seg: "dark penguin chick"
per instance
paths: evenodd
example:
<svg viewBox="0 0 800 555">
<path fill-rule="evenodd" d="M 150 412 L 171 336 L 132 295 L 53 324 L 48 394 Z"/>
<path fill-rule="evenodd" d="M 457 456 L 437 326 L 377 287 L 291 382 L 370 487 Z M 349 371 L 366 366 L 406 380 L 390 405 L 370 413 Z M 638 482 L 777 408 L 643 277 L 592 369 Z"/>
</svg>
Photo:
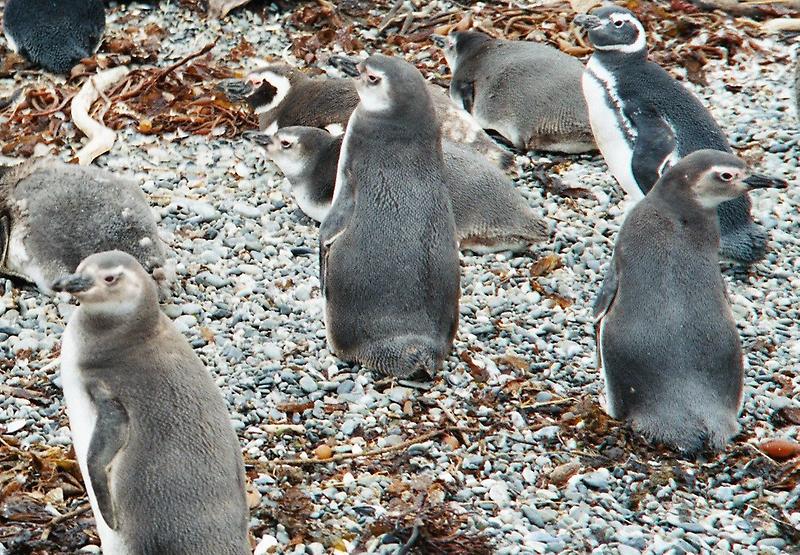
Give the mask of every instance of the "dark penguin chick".
<svg viewBox="0 0 800 555">
<path fill-rule="evenodd" d="M 443 141 L 442 145 L 446 181 L 456 225 L 456 236 L 461 248 L 483 253 L 509 250 L 520 251 L 548 237 L 547 226 L 533 211 L 511 181 L 501 170 L 474 151 L 462 145 Z M 338 160 L 343 136 L 334 136 L 318 128 L 293 126 L 281 129 L 273 136 L 257 133 L 247 135 L 250 139 L 264 147 L 268 156 L 279 168 L 291 183 L 294 199 L 305 214 L 319 222 L 323 221 L 331 206 Z"/>
<path fill-rule="evenodd" d="M 404 377 L 437 372 L 452 347 L 459 315 L 460 276 L 455 227 L 445 182 L 440 129 L 425 81 L 417 69 L 403 60 L 375 54 L 360 64 L 357 85 L 360 102 L 349 121 L 340 154 L 332 207 L 320 228 L 320 286 L 324 297 L 326 334 L 332 349 L 341 359 L 362 364 L 382 374 Z"/>
<path fill-rule="evenodd" d="M 442 49 L 451 71 L 450 95 L 454 103 L 473 115 L 483 128 L 496 131 L 520 150 L 540 150 L 573 153 L 589 152 L 596 149 L 585 103 L 581 90 L 581 76 L 584 68 L 579 60 L 547 45 L 523 41 L 496 40 L 481 32 L 469 31 L 452 33 L 447 37 L 432 36 L 434 43 Z"/>
<path fill-rule="evenodd" d="M 105 26 L 105 12 L 102 0 L 7 0 L 3 20 L 4 32 L 9 44 L 10 49 L 50 72 L 63 74 L 67 73 L 82 59 L 92 56 L 100 44 Z"/>
<path fill-rule="evenodd" d="M 671 167 L 627 216 L 618 235 L 613 257 L 594 307 L 600 368 L 604 377 L 608 413 L 615 418 L 629 421 L 634 429 L 651 439 L 692 455 L 706 448 L 719 451 L 737 432 L 743 385 L 743 353 L 719 265 L 719 228 L 716 207 L 754 188 L 787 186 L 785 181 L 752 174 L 736 156 L 715 150 L 694 151 Z"/>
<path fill-rule="evenodd" d="M 322 76 L 312 77 L 288 65 L 272 64 L 252 72 L 245 81 L 226 81 L 219 86 L 231 100 L 244 99 L 259 116 L 260 129 L 270 135 L 282 128 L 292 126 L 304 126 L 324 128 L 334 135 L 342 134 L 352 113 L 359 101 L 355 83 L 352 79 L 331 78 Z M 426 83 L 433 100 L 435 109 L 445 138 L 454 142 L 461 142 L 482 153 L 501 168 L 506 169 L 513 165 L 514 159 L 513 155 L 493 141 L 470 115 L 459 109 L 451 102 L 443 88 Z M 356 74 L 355 61 L 339 55 L 331 60 L 344 72 L 352 76 Z"/>
<path fill-rule="evenodd" d="M 81 302 L 67 324 L 62 339 L 60 371 L 74 449 L 97 525 L 103 553 L 118 555 L 165 554 L 250 555 L 247 536 L 248 516 L 243 459 L 239 442 L 232 427 L 225 402 L 213 379 L 182 334 L 159 309 L 156 284 L 133 257 L 118 250 L 94 254 L 82 261 L 74 274 L 63 276 L 52 285 L 55 290 L 68 292 Z"/>
<path fill-rule="evenodd" d="M 725 136 L 708 111 L 695 96 L 658 65 L 648 61 L 644 27 L 631 12 L 623 8 L 607 6 L 577 17 L 575 22 L 588 30 L 588 36 L 595 49 L 583 77 L 583 88 L 596 141 L 613 175 L 627 194 L 636 200 L 648 192 L 664 170 L 691 152 L 706 148 L 732 153 Z M 766 252 L 767 236 L 763 228 L 753 223 L 750 213 L 750 198 L 744 194 L 720 205 L 719 214 L 722 237 L 720 253 L 723 257 L 744 264 L 750 264 L 762 258 Z M 663 141 L 664 132 L 672 133 L 673 141 Z"/>
<path fill-rule="evenodd" d="M 49 293 L 52 281 L 62 274 L 74 271 L 82 259 L 94 253 L 109 250 L 122 250 L 131 254 L 159 278 L 164 277 L 165 251 L 150 207 L 138 184 L 94 167 L 67 164 L 51 158 L 29 160 L 17 166 L 0 168 L 0 273 L 15 276 L 33 282 L 44 292 Z"/>
</svg>

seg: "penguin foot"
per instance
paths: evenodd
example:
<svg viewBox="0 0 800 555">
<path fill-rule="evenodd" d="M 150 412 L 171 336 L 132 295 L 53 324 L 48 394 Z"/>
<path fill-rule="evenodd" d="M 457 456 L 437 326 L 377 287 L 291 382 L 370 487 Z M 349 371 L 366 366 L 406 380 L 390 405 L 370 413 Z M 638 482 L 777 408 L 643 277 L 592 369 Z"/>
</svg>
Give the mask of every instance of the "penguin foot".
<svg viewBox="0 0 800 555">
<path fill-rule="evenodd" d="M 720 249 L 720 257 L 738 263 L 748 265 L 756 262 L 764 258 L 767 249 L 768 237 L 766 230 L 760 226 L 753 224 L 747 227 L 740 227 L 731 229 L 724 232 L 721 238 Z"/>
</svg>

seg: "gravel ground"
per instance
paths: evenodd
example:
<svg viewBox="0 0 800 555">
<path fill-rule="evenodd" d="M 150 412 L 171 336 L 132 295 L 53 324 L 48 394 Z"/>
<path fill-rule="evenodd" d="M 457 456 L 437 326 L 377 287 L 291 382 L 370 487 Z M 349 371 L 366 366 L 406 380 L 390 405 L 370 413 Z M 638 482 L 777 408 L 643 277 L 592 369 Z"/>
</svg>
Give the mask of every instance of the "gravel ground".
<svg viewBox="0 0 800 555">
<path fill-rule="evenodd" d="M 800 344 L 798 340 L 800 195 L 795 180 L 800 153 L 789 42 L 761 39 L 762 52 L 708 65 L 709 86 L 695 88 L 727 131 L 738 153 L 760 170 L 792 180 L 788 191 L 757 191 L 753 196 L 754 216 L 770 230 L 773 248 L 766 259 L 746 272 L 723 269 L 748 361 L 741 434 L 723 455 L 690 462 L 647 445 L 601 413 L 596 402 L 603 385 L 596 368 L 591 309 L 625 208 L 621 193 L 599 157 L 560 159 L 518 157 L 519 189 L 555 226 L 555 239 L 523 256 L 463 254 L 461 319 L 453 353 L 432 384 L 399 383 L 344 364 L 329 352 L 323 329 L 317 258 L 317 226 L 295 207 L 287 180 L 245 142 L 184 135 L 152 136 L 125 129 L 113 151 L 97 164 L 140 180 L 159 219 L 163 237 L 175 254 L 178 280 L 163 307 L 209 368 L 228 402 L 253 482 L 251 529 L 261 549 L 277 553 L 395 553 L 417 524 L 420 553 L 799 553 L 800 523 L 798 469 L 765 457 L 756 446 L 774 437 L 798 441 Z M 71 305 L 64 298 L 48 299 L 30 287 L 0 280 L 0 427 L 4 445 L 26 452 L 70 448 L 70 434 L 54 360 Z M 161 46 L 158 65 L 169 64 L 221 35 L 214 56 L 236 67 L 225 55 L 245 37 L 260 55 L 286 55 L 289 42 L 281 13 L 238 10 L 223 22 L 206 22 L 196 13 L 167 2 L 156 11 L 137 4 L 117 9 L 108 17 L 111 30 L 133 15 L 171 30 Z M 15 538 L 6 472 L 0 497 L 0 553 L 59 552 L 98 551 L 90 517 L 85 515 L 60 532 L 61 551 L 40 541 L 47 519 Z M 50 516 L 76 509 L 86 498 L 63 483 L 59 491 L 35 491 Z M 573 194 L 553 194 L 541 181 L 556 174 Z M 300 464 L 294 459 L 328 455 L 328 448 L 344 461 Z M 18 469 L 16 482 L 24 491 L 38 475 Z M 451 539 L 449 524 L 465 533 Z M 296 426 L 275 433 L 275 423 Z M 371 451 L 395 447 L 387 457 Z M 429 438 L 406 449 L 404 441 Z"/>
</svg>

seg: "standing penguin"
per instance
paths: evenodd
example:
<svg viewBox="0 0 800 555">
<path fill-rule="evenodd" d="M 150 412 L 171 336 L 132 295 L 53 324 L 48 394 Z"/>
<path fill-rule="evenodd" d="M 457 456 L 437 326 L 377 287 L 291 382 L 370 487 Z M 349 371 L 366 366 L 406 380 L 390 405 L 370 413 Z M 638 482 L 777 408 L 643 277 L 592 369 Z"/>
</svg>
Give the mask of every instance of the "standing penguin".
<svg viewBox="0 0 800 555">
<path fill-rule="evenodd" d="M 233 100 L 244 99 L 259 116 L 260 129 L 271 135 L 279 129 L 290 126 L 306 126 L 324 128 L 334 135 L 341 135 L 353 111 L 360 101 L 354 81 L 350 79 L 311 77 L 291 66 L 280 64 L 272 64 L 256 70 L 249 75 L 246 81 L 225 81 L 220 87 L 227 96 Z M 444 137 L 454 142 L 464 143 L 484 155 L 505 170 L 513 164 L 514 158 L 511 153 L 494 142 L 471 115 L 453 105 L 443 88 L 426 82 L 428 90 L 431 95 Z M 352 77 L 358 74 L 355 61 L 343 56 L 338 56 L 331 59 L 335 66 Z"/>
<path fill-rule="evenodd" d="M 595 138 L 611 172 L 628 195 L 637 200 L 649 191 L 665 169 L 693 151 L 707 148 L 732 153 L 723 132 L 699 100 L 658 65 L 647 60 L 646 34 L 642 25 L 630 11 L 615 5 L 596 9 L 591 15 L 576 16 L 575 22 L 588 30 L 588 36 L 595 49 L 583 77 L 583 89 Z M 749 197 L 745 193 L 720 205 L 719 214 L 722 237 L 721 256 L 748 265 L 764 257 L 767 237 L 765 230 L 751 221 Z M 671 133 L 674 140 L 664 141 L 665 133 Z"/>
<path fill-rule="evenodd" d="M 738 431 L 737 417 L 742 401 L 743 373 L 743 353 L 719 266 L 719 229 L 716 207 L 752 188 L 787 186 L 784 181 L 751 174 L 736 156 L 714 150 L 700 150 L 686 156 L 666 172 L 643 199 L 629 212 L 618 235 L 613 257 L 594 307 L 600 365 L 605 382 L 607 409 L 612 417 L 630 421 L 634 429 L 651 439 L 691 454 L 706 448 L 719 449 Z"/>
<path fill-rule="evenodd" d="M 52 288 L 70 293 L 81 302 L 66 327 L 62 340 L 61 375 L 75 452 L 84 480 L 104 553 L 119 555 L 193 554 L 242 555 L 250 553 L 247 537 L 248 512 L 242 454 L 221 393 L 188 343 L 159 309 L 156 285 L 134 258 L 118 250 L 91 255 L 80 264 L 76 273 L 57 280 Z"/>
<path fill-rule="evenodd" d="M 450 95 L 455 104 L 472 114 L 483 128 L 495 130 L 520 150 L 538 150 L 579 153 L 596 149 L 580 84 L 583 67 L 579 60 L 549 46 L 530 42 L 499 40 L 480 32 L 452 32 L 448 37 L 432 36 L 433 42 L 442 49 L 452 73 Z"/>
<path fill-rule="evenodd" d="M 507 250 L 520 251 L 548 237 L 547 226 L 533 211 L 508 177 L 499 169 L 473 150 L 460 144 L 443 141 L 442 146 L 446 182 L 456 225 L 456 237 L 461 248 L 483 253 Z M 262 146 L 291 183 L 294 197 L 301 211 L 321 223 L 329 211 L 333 196 L 337 167 L 343 136 L 333 136 L 324 130 L 311 127 L 292 126 L 281 129 L 272 136 L 260 133 L 249 134 L 249 138 Z"/>
<path fill-rule="evenodd" d="M 360 103 L 349 120 L 338 165 L 333 205 L 320 229 L 320 283 L 325 303 L 326 330 L 330 345 L 340 358 L 364 365 L 383 374 L 405 377 L 421 373 L 434 374 L 450 351 L 457 327 L 459 306 L 459 264 L 454 222 L 446 189 L 441 144 L 441 132 L 424 79 L 417 69 L 401 59 L 375 54 L 359 65 L 360 77 L 356 82 Z"/>
<path fill-rule="evenodd" d="M 7 0 L 3 20 L 4 32 L 11 50 L 18 53 L 37 65 L 51 72 L 63 74 L 67 73 L 82 59 L 92 56 L 100 44 L 105 26 L 105 12 L 102 0 Z"/>
<path fill-rule="evenodd" d="M 26 161 L 16 166 L 0 168 L 0 273 L 19 277 L 34 282 L 42 292 L 50 293 L 50 284 L 60 275 L 74 271 L 82 259 L 94 253 L 109 250 L 122 250 L 133 255 L 156 276 L 163 274 L 165 254 L 148 201 L 137 183 L 116 176 L 99 168 L 66 164 L 52 158 L 41 158 Z"/>
</svg>

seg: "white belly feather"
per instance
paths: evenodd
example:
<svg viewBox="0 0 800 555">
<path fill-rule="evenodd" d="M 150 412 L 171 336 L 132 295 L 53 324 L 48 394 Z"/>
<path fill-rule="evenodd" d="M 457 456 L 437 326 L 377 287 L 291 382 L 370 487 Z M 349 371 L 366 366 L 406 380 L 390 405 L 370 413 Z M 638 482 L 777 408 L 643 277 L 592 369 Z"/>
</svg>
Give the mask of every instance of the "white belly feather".
<svg viewBox="0 0 800 555">
<path fill-rule="evenodd" d="M 51 292 L 50 285 L 52 285 L 45 277 L 41 268 L 26 251 L 24 239 L 27 235 L 27 231 L 23 225 L 12 225 L 9 239 L 8 252 L 6 263 L 6 268 L 13 273 L 24 277 L 36 284 L 39 289 L 47 293 Z"/>
<path fill-rule="evenodd" d="M 616 109 L 608 104 L 607 87 L 614 85 L 614 77 L 591 58 L 582 78 L 582 86 L 588 109 L 590 122 L 597 145 L 603 156 L 611 172 L 625 192 L 635 200 L 639 200 L 644 196 L 633 175 L 631 163 L 633 154 L 632 149 L 624 133 L 620 128 Z"/>
<path fill-rule="evenodd" d="M 94 516 L 104 555 L 123 555 L 128 553 L 119 535 L 106 524 L 100 512 L 88 472 L 88 452 L 97 417 L 97 413 L 84 384 L 80 369 L 77 364 L 80 339 L 73 326 L 68 325 L 62 337 L 60 364 L 61 379 L 70 425 L 72 440 L 74 448 Z"/>
</svg>

